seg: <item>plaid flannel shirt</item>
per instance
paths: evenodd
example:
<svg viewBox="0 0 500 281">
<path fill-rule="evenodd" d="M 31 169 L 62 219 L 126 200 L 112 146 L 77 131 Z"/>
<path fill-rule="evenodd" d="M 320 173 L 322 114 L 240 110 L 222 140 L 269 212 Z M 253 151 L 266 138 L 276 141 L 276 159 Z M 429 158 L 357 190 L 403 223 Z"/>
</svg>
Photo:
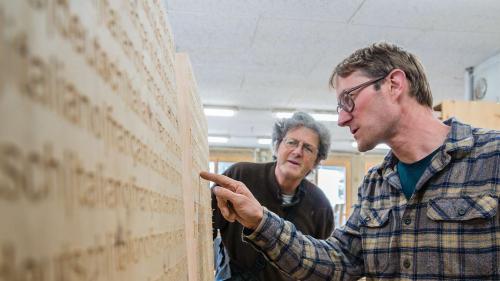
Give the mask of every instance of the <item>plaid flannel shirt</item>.
<svg viewBox="0 0 500 281">
<path fill-rule="evenodd" d="M 297 231 L 293 225 L 265 209 L 263 220 L 255 231 L 244 230 L 244 239 L 265 253 L 266 257 L 282 270 L 299 280 L 355 280 L 363 276 L 370 280 L 500 280 L 500 213 L 498 204 L 500 175 L 500 132 L 471 127 L 451 119 L 444 122 L 452 127 L 447 138 L 416 185 L 415 192 L 408 201 L 403 194 L 396 168 L 397 159 L 389 152 L 382 164 L 371 169 L 365 177 L 358 193 L 358 202 L 345 226 L 336 230 L 328 240 L 316 240 Z"/>
</svg>

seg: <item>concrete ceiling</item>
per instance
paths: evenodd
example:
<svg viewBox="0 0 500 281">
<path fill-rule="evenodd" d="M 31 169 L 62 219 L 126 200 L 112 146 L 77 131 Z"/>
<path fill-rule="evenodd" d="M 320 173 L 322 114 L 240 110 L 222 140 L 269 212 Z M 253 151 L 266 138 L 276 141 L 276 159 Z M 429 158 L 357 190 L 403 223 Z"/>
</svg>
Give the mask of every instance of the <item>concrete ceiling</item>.
<svg viewBox="0 0 500 281">
<path fill-rule="evenodd" d="M 500 52 L 500 0 L 422 0 L 416 1 L 398 0 L 237 0 L 166 0 L 168 17 L 173 33 L 177 52 L 187 52 L 190 56 L 202 104 L 233 106 L 241 109 L 233 118 L 207 117 L 209 135 L 223 135 L 232 137 L 226 146 L 267 147 L 256 143 L 256 137 L 270 136 L 273 122 L 272 109 L 280 108 L 304 110 L 310 112 L 320 110 L 334 110 L 336 106 L 335 94 L 328 88 L 328 79 L 335 65 L 354 50 L 382 40 L 394 42 L 417 54 L 425 66 L 434 95 L 435 104 L 446 99 L 465 100 L 464 80 L 465 68 L 476 65 Z M 332 149 L 338 151 L 354 151 L 351 145 L 352 138 L 347 128 L 339 128 L 334 122 L 326 122 L 333 136 Z"/>
</svg>

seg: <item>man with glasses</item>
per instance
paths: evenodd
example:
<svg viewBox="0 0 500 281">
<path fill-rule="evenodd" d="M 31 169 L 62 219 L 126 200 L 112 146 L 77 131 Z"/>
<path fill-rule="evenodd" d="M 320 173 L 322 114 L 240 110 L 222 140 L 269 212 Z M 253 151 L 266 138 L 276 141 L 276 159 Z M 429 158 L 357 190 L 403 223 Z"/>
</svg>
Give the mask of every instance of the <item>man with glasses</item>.
<svg viewBox="0 0 500 281">
<path fill-rule="evenodd" d="M 334 224 L 332 207 L 323 192 L 316 186 L 305 178 L 328 154 L 330 143 L 330 135 L 325 126 L 315 120 L 308 114 L 301 112 L 297 112 L 291 118 L 278 120 L 273 127 L 272 140 L 274 161 L 269 163 L 236 163 L 225 171 L 224 175 L 244 183 L 249 188 L 251 193 L 268 209 L 294 223 L 298 230 L 313 237 L 324 239 L 331 235 Z M 223 243 L 228 251 L 232 278 L 226 280 L 293 280 L 268 263 L 262 255 L 241 239 L 242 225 L 238 222 L 225 220 L 217 206 L 215 198 L 213 198 L 214 238 L 219 228 Z"/>
<path fill-rule="evenodd" d="M 299 233 L 293 224 L 264 208 L 253 197 L 242 183 L 217 175 L 202 173 L 202 177 L 212 180 L 224 188 L 216 187 L 214 191 L 223 215 L 229 220 L 237 220 L 245 226 L 244 239 L 264 253 L 266 257 L 283 271 L 300 280 L 353 280 L 365 276 L 371 280 L 500 280 L 500 213 L 498 199 L 500 195 L 500 135 L 498 131 L 476 128 L 452 118 L 443 122 L 434 117 L 432 109 L 432 95 L 422 66 L 415 56 L 399 47 L 388 43 L 378 43 L 356 51 L 337 66 L 329 82 L 337 91 L 339 119 L 338 124 L 349 128 L 357 142 L 359 151 L 370 150 L 380 143 L 387 143 L 392 148 L 382 163 L 369 171 L 358 191 L 358 201 L 345 226 L 334 230 L 333 236 L 323 241 Z M 226 202 L 231 202 L 231 208 L 227 208 Z"/>
</svg>

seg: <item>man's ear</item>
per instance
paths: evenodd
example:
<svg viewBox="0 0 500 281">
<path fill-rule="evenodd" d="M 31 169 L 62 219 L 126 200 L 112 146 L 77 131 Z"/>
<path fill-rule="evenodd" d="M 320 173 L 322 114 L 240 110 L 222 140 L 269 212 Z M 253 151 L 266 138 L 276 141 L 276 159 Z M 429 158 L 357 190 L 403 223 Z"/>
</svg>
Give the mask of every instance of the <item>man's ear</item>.
<svg viewBox="0 0 500 281">
<path fill-rule="evenodd" d="M 399 98 L 408 88 L 408 81 L 406 77 L 406 75 L 404 71 L 400 69 L 396 69 L 392 70 L 388 77 L 390 84 L 390 89 L 391 95 L 395 98 Z"/>
</svg>

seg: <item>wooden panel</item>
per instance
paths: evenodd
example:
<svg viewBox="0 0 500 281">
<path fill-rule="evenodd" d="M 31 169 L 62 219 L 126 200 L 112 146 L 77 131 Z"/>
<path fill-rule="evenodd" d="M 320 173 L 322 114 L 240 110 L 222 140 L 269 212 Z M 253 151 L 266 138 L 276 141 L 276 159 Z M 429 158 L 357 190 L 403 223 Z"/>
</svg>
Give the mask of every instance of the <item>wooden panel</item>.
<svg viewBox="0 0 500 281">
<path fill-rule="evenodd" d="M 254 162 L 256 161 L 255 157 L 255 153 L 254 149 L 247 149 L 225 148 L 211 148 L 209 154 L 210 161 L 219 162 Z"/>
<path fill-rule="evenodd" d="M 441 113 L 441 119 L 445 120 L 451 117 L 456 117 L 459 121 L 471 124 L 474 126 L 479 127 L 500 130 L 500 104 L 498 103 L 481 101 L 444 101 L 433 108 Z"/>
<path fill-rule="evenodd" d="M 0 280 L 189 280 L 209 280 L 213 276 L 209 230 L 209 197 L 196 173 L 207 166 L 206 126 L 195 91 L 189 93 L 192 104 L 189 122 L 179 119 L 180 109 L 176 85 L 174 63 L 174 47 L 163 2 L 158 0 L 144 1 L 100 0 L 89 1 L 48 0 L 21 0 L 17 1 L 0 1 Z M 191 220 L 197 252 L 195 276 L 189 275 L 186 220 Z M 196 193 L 189 202 L 185 202 L 183 169 L 186 161 L 191 165 L 189 185 Z M 192 128 L 191 141 L 184 143 L 183 128 Z M 192 206 L 192 217 L 186 218 L 186 206 Z M 191 151 L 191 159 L 186 160 L 185 151 Z"/>
<path fill-rule="evenodd" d="M 208 151 L 207 124 L 201 103 L 197 93 L 197 89 L 188 54 L 181 53 L 176 55 L 176 70 L 177 86 L 179 93 L 180 115 L 183 120 L 182 135 L 183 147 L 192 148 L 183 150 L 183 181 L 184 191 L 186 236 L 189 274 L 189 280 L 213 280 L 213 264 L 211 196 L 208 182 L 199 177 L 200 170 L 208 171 Z"/>
<path fill-rule="evenodd" d="M 382 163 L 385 157 L 385 155 L 372 155 L 370 156 L 366 156 L 364 157 L 365 165 L 364 173 L 366 174 L 370 168 L 372 168 Z"/>
</svg>

